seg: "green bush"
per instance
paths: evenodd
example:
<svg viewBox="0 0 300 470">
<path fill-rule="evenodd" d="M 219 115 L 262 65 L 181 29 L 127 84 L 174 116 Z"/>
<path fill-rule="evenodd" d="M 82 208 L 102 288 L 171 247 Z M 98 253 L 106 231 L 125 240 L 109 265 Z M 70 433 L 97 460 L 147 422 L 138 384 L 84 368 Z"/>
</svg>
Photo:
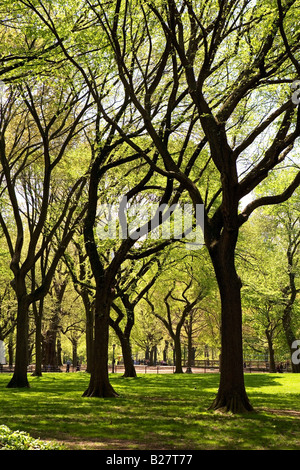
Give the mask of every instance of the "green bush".
<svg viewBox="0 0 300 470">
<path fill-rule="evenodd" d="M 39 439 L 35 439 L 28 434 L 22 431 L 13 431 L 5 425 L 0 425 L 0 449 L 3 450 L 62 450 L 62 447 L 56 444 L 50 442 L 46 442 Z"/>
</svg>

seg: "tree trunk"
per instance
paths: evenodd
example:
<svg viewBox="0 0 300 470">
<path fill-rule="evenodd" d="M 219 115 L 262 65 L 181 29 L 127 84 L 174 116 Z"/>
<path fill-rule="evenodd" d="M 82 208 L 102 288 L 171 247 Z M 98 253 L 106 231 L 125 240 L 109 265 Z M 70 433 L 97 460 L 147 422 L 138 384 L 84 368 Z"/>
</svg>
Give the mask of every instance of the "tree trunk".
<svg viewBox="0 0 300 470">
<path fill-rule="evenodd" d="M 168 363 L 168 351 L 169 343 L 166 339 L 165 342 L 165 346 L 163 352 L 163 361 L 166 363 Z"/>
<path fill-rule="evenodd" d="M 150 350 L 149 362 L 149 366 L 154 366 L 155 364 L 155 350 L 156 346 L 152 346 Z"/>
<path fill-rule="evenodd" d="M 183 373 L 182 364 L 182 358 L 181 347 L 180 334 L 178 335 L 174 335 L 174 341 L 175 359 L 175 372 L 173 373 Z"/>
<path fill-rule="evenodd" d="M 188 349 L 187 366 L 186 373 L 192 373 L 193 357 L 194 352 L 193 345 L 192 337 L 193 321 L 193 317 L 192 312 L 189 317 L 189 319 L 186 330 L 187 334 L 188 342 Z"/>
<path fill-rule="evenodd" d="M 14 375 L 13 376 L 7 386 L 9 388 L 22 388 L 29 387 L 28 376 L 27 378 L 28 356 L 28 315 L 29 305 L 26 294 L 23 293 L 18 299 L 17 322 L 16 350 Z"/>
<path fill-rule="evenodd" d="M 124 334 L 120 339 L 121 344 L 124 363 L 125 370 L 123 376 L 124 377 L 135 377 L 137 376 L 135 367 L 134 366 L 132 356 L 132 352 L 129 338 L 127 338 Z"/>
<path fill-rule="evenodd" d="M 13 358 L 14 354 L 13 340 L 13 336 L 14 335 L 10 334 L 8 346 L 9 365 L 10 368 L 14 367 L 13 366 L 13 362 L 14 362 Z"/>
<path fill-rule="evenodd" d="M 147 344 L 145 351 L 145 361 L 146 363 L 150 361 L 150 348 Z"/>
<path fill-rule="evenodd" d="M 62 357 L 62 350 L 61 341 L 59 338 L 57 341 L 57 365 L 58 367 L 62 367 L 63 366 Z"/>
<path fill-rule="evenodd" d="M 72 339 L 71 344 L 72 342 L 72 355 L 73 369 L 76 370 L 78 363 L 78 343 L 76 339 Z"/>
<path fill-rule="evenodd" d="M 114 397 L 118 396 L 109 381 L 108 366 L 108 351 L 109 329 L 109 317 L 112 300 L 110 295 L 105 288 L 98 286 L 96 290 L 95 309 L 95 335 L 93 357 L 93 363 L 89 386 L 82 396 L 93 397 Z"/>
<path fill-rule="evenodd" d="M 35 335 L 35 370 L 33 374 L 31 375 L 41 377 L 42 375 L 42 334 L 41 329 L 42 327 L 41 322 L 42 324 L 42 319 L 41 315 L 37 314 L 35 317 L 35 328 L 36 326 Z"/>
<path fill-rule="evenodd" d="M 123 358 L 124 362 L 125 371 L 122 377 L 135 377 L 137 376 L 135 368 L 133 363 L 132 356 L 132 351 L 131 347 L 130 338 L 131 333 L 134 323 L 134 308 L 127 294 L 123 294 L 122 299 L 124 306 L 126 310 L 126 323 L 123 331 L 120 326 L 120 322 L 124 317 L 122 310 L 116 305 L 114 305 L 114 310 L 118 313 L 118 317 L 116 321 L 109 319 L 110 325 L 114 330 L 119 339 L 121 345 Z"/>
<path fill-rule="evenodd" d="M 94 326 L 94 322 L 93 303 L 83 297 L 82 297 L 84 302 L 86 318 L 86 353 L 87 363 L 86 372 L 90 373 L 92 369 L 93 357 L 93 346 Z"/>
<path fill-rule="evenodd" d="M 241 297 L 240 293 L 241 283 L 235 268 L 235 249 L 238 231 L 224 228 L 218 241 L 211 247 L 210 252 L 218 283 L 221 301 L 221 365 L 219 390 L 215 399 L 211 406 L 212 409 L 219 409 L 235 413 L 249 411 L 253 410 L 247 396 L 244 383 L 243 364 L 242 331 L 242 318 Z"/>
<path fill-rule="evenodd" d="M 43 362 L 44 362 L 44 366 L 49 367 L 47 366 L 51 366 L 55 371 L 58 365 L 57 354 L 57 335 L 60 318 L 59 314 L 55 313 L 51 319 L 49 328 L 46 333 L 44 344 L 45 352 Z"/>
<path fill-rule="evenodd" d="M 267 339 L 268 344 L 269 356 L 269 372 L 274 373 L 276 372 L 276 367 L 274 353 L 273 345 L 272 334 L 267 328 L 265 331 Z"/>
</svg>

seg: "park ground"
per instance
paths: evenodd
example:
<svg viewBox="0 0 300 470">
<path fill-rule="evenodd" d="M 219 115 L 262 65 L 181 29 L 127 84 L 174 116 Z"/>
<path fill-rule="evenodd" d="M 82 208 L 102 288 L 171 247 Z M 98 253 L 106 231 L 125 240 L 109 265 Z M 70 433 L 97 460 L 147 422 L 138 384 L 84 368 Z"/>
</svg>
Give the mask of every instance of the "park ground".
<svg viewBox="0 0 300 470">
<path fill-rule="evenodd" d="M 29 377 L 30 389 L 6 389 L 11 374 L 0 374 L 0 398 L 1 408 L 0 423 L 7 426 L 11 429 L 24 431 L 37 438 L 63 444 L 65 450 L 253 450 L 300 450 L 300 374 L 245 374 L 247 393 L 256 412 L 239 415 L 226 414 L 208 410 L 218 388 L 219 374 L 143 374 L 134 379 L 122 378 L 121 374 L 111 374 L 111 383 L 119 394 L 118 398 L 105 399 L 81 397 L 89 382 L 89 375 L 83 372 L 71 373 L 44 373 L 42 377 Z"/>
</svg>

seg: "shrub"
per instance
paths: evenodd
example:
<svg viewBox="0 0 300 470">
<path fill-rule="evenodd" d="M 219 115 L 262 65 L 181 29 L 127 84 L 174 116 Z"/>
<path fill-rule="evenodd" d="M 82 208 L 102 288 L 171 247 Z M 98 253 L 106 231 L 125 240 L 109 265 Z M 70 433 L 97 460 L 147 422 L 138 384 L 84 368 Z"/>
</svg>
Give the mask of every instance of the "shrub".
<svg viewBox="0 0 300 470">
<path fill-rule="evenodd" d="M 50 442 L 43 441 L 39 439 L 35 439 L 25 432 L 21 431 L 13 431 L 5 425 L 0 425 L 0 450 L 62 450 L 62 446 L 54 443 Z"/>
</svg>

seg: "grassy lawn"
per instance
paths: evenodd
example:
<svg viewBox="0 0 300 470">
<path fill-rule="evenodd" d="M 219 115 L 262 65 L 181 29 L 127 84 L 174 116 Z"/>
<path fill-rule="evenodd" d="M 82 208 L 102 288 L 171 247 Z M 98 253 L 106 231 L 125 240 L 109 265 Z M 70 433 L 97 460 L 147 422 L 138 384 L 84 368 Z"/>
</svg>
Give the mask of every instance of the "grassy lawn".
<svg viewBox="0 0 300 470">
<path fill-rule="evenodd" d="M 11 377 L 6 374 L 0 374 L 0 403 L 1 409 L 0 422 L 13 430 L 25 431 L 36 438 L 62 442 L 66 449 L 129 450 L 189 450 L 295 450 L 300 448 L 300 374 L 247 374 L 245 378 L 248 395 L 257 412 L 244 415 L 226 415 L 207 410 L 216 393 L 219 379 L 218 374 L 183 374 L 141 375 L 136 379 L 125 379 L 117 374 L 111 377 L 111 382 L 120 395 L 120 398 L 108 399 L 85 398 L 81 396 L 89 381 L 89 376 L 84 373 L 46 373 L 40 378 L 29 376 L 30 389 L 11 389 L 5 388 Z"/>
</svg>

